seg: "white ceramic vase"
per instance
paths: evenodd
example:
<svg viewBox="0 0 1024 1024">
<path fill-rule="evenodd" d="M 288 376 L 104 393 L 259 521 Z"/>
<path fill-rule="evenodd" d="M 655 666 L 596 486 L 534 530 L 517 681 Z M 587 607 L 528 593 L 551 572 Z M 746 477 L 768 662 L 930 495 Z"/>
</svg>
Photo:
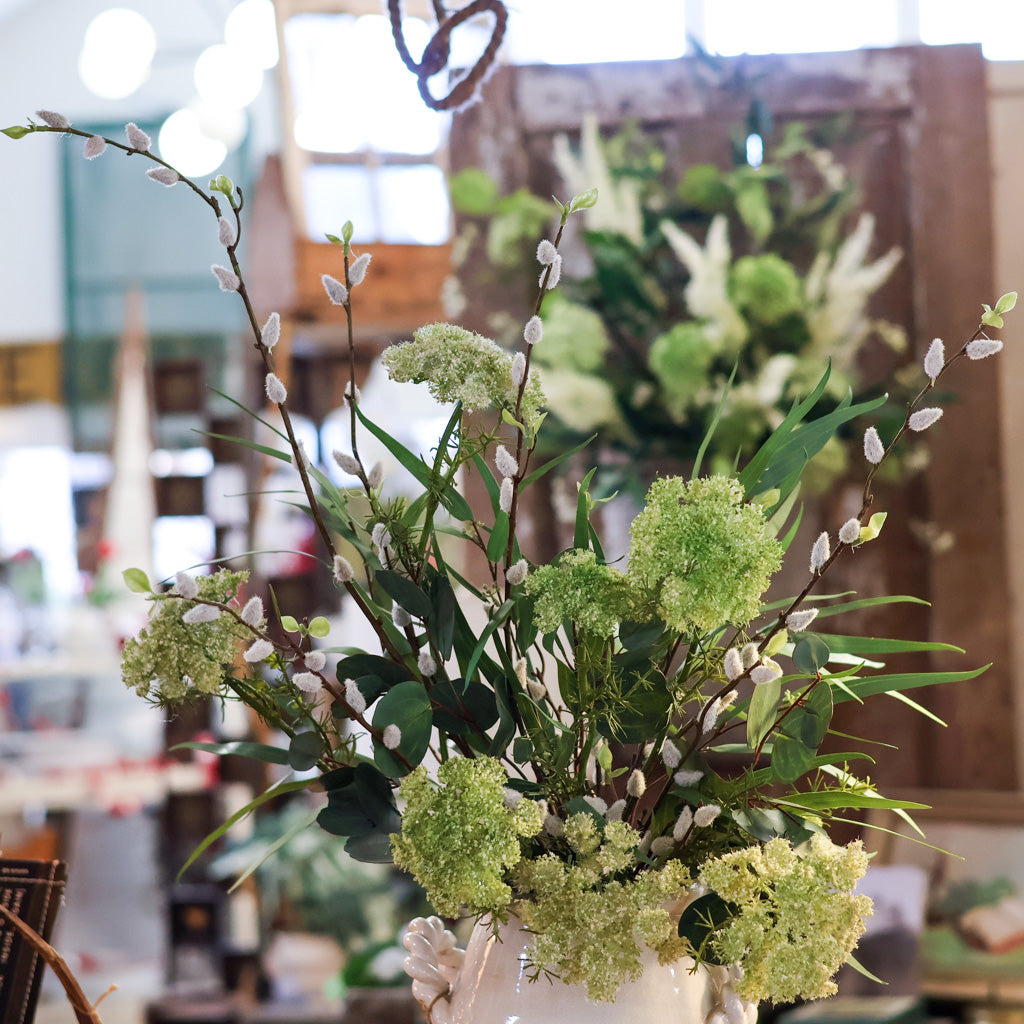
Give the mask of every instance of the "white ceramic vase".
<svg viewBox="0 0 1024 1024">
<path fill-rule="evenodd" d="M 413 981 L 412 990 L 429 1024 L 620 1024 L 632 1022 L 671 1020 L 683 1024 L 755 1024 L 756 1005 L 742 1001 L 733 991 L 731 970 L 721 967 L 691 969 L 694 963 L 687 958 L 670 965 L 659 965 L 653 951 L 644 955 L 641 979 L 621 985 L 614 1002 L 591 1002 L 583 987 L 541 977 L 531 981 L 529 951 L 531 936 L 514 917 L 501 927 L 496 940 L 487 922 L 476 924 L 466 950 L 458 949 L 454 936 L 437 917 L 414 919 L 402 941 L 409 953 L 404 966 Z"/>
</svg>

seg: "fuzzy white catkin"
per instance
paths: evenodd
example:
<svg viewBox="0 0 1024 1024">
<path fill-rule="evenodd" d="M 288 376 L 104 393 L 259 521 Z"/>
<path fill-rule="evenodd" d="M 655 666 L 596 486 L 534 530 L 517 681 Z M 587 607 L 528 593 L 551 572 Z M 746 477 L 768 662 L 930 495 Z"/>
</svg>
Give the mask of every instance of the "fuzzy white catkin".
<svg viewBox="0 0 1024 1024">
<path fill-rule="evenodd" d="M 557 815 L 549 814 L 545 817 L 543 827 L 545 832 L 553 838 L 559 838 L 564 832 L 564 822 Z"/>
<path fill-rule="evenodd" d="M 510 810 L 515 809 L 523 799 L 523 794 L 506 786 L 503 790 L 503 805 Z"/>
<path fill-rule="evenodd" d="M 593 795 L 586 795 L 583 799 L 591 808 L 601 815 L 605 815 L 608 809 L 607 802 L 601 797 Z"/>
<path fill-rule="evenodd" d="M 280 339 L 281 327 L 280 315 L 276 312 L 272 312 L 263 326 L 261 330 L 261 342 L 268 351 L 273 349 Z"/>
<path fill-rule="evenodd" d="M 315 672 L 319 672 L 323 670 L 326 664 L 326 654 L 322 651 L 317 650 L 308 652 L 304 659 L 304 666 L 310 671 Z"/>
<path fill-rule="evenodd" d="M 505 578 L 508 583 L 513 586 L 520 584 L 524 582 L 528 573 L 528 564 L 525 559 L 520 559 L 506 570 Z"/>
<path fill-rule="evenodd" d="M 829 537 L 827 532 L 823 531 L 817 538 L 812 546 L 810 558 L 810 571 L 813 573 L 818 573 L 829 559 L 831 553 Z"/>
<path fill-rule="evenodd" d="M 107 142 L 102 136 L 94 135 L 88 138 L 85 143 L 83 149 L 83 155 L 85 159 L 92 160 L 101 155 L 107 149 Z"/>
<path fill-rule="evenodd" d="M 650 853 L 656 860 L 671 853 L 675 847 L 676 843 L 672 837 L 664 836 L 659 836 L 652 841 L 650 847 Z"/>
<path fill-rule="evenodd" d="M 713 823 L 721 811 L 720 806 L 712 803 L 701 806 L 693 813 L 693 822 L 695 826 L 701 828 L 706 827 Z"/>
<path fill-rule="evenodd" d="M 924 370 L 927 376 L 933 380 L 939 376 L 945 364 L 945 355 L 944 344 L 941 338 L 936 337 L 932 341 L 926 353 L 923 363 Z"/>
<path fill-rule="evenodd" d="M 308 470 L 311 465 L 310 459 L 305 447 L 305 443 L 302 439 L 298 439 L 296 442 L 297 457 L 303 468 Z"/>
<path fill-rule="evenodd" d="M 344 395 L 345 399 L 349 401 L 354 401 L 357 405 L 361 398 L 361 393 L 358 386 L 354 386 L 351 380 L 346 383 Z"/>
<path fill-rule="evenodd" d="M 371 533 L 371 539 L 373 544 L 378 548 L 384 548 L 390 545 L 390 534 L 385 524 L 381 522 L 376 522 L 372 528 Z"/>
<path fill-rule="evenodd" d="M 795 633 L 805 631 L 811 624 L 817 616 L 819 609 L 815 608 L 810 608 L 806 609 L 801 609 L 793 612 L 787 617 L 786 624 L 788 630 Z"/>
<path fill-rule="evenodd" d="M 44 109 L 36 110 L 36 115 L 43 123 L 52 128 L 61 130 L 65 130 L 71 127 L 71 123 L 69 119 L 58 112 Z"/>
<path fill-rule="evenodd" d="M 527 322 L 525 326 L 523 335 L 524 339 L 528 345 L 534 345 L 542 339 L 543 333 L 543 323 L 539 315 L 533 315 Z"/>
<path fill-rule="evenodd" d="M 390 723 L 384 729 L 382 737 L 382 741 L 385 747 L 390 750 L 394 750 L 400 746 L 402 735 L 400 728 L 395 723 Z"/>
<path fill-rule="evenodd" d="M 526 359 L 524 353 L 518 351 L 514 356 L 511 370 L 513 386 L 517 388 L 521 386 L 526 374 Z"/>
<path fill-rule="evenodd" d="M 966 354 L 970 360 L 979 360 L 987 357 L 999 352 L 1003 347 L 1003 342 L 996 339 L 981 338 L 971 341 L 966 347 Z"/>
<path fill-rule="evenodd" d="M 607 821 L 621 821 L 623 813 L 627 802 L 623 799 L 618 799 L 610 805 L 605 816 Z"/>
<path fill-rule="evenodd" d="M 354 260 L 349 267 L 348 280 L 350 286 L 355 286 L 361 284 L 365 278 L 372 256 L 370 253 L 364 253 Z"/>
<path fill-rule="evenodd" d="M 539 243 L 537 250 L 537 259 L 540 264 L 544 266 L 548 266 L 553 262 L 557 255 L 557 248 L 551 240 L 545 239 Z"/>
<path fill-rule="evenodd" d="M 249 626 L 256 627 L 264 620 L 264 608 L 262 600 L 259 596 L 253 596 L 246 603 L 240 615 L 242 622 Z"/>
<path fill-rule="evenodd" d="M 865 431 L 863 442 L 863 448 L 866 459 L 871 463 L 876 465 L 881 462 L 885 454 L 885 450 L 876 428 L 872 426 Z"/>
<path fill-rule="evenodd" d="M 335 449 L 332 454 L 335 461 L 344 472 L 350 475 L 359 476 L 361 468 L 359 461 L 354 456 Z"/>
<path fill-rule="evenodd" d="M 531 698 L 535 701 L 539 701 L 543 700 L 547 693 L 546 687 L 541 683 L 535 680 L 531 679 L 526 682 L 527 690 Z"/>
<path fill-rule="evenodd" d="M 841 543 L 849 545 L 857 543 L 860 538 L 861 525 L 859 519 L 853 517 L 844 522 L 840 528 L 838 534 L 839 539 Z"/>
<path fill-rule="evenodd" d="M 507 514 L 511 511 L 513 496 L 513 481 L 511 477 L 505 477 L 502 481 L 499 496 L 499 509 Z"/>
<path fill-rule="evenodd" d="M 744 670 L 747 670 L 757 663 L 760 657 L 760 653 L 757 644 L 753 642 L 749 642 L 741 648 L 741 656 Z"/>
<path fill-rule="evenodd" d="M 681 812 L 673 828 L 673 838 L 677 843 L 683 840 L 693 823 L 693 813 L 690 807 L 686 805 Z"/>
<path fill-rule="evenodd" d="M 681 758 L 681 753 L 679 749 L 671 739 L 666 739 L 662 745 L 661 756 L 663 762 L 667 770 L 672 771 L 679 765 Z"/>
<path fill-rule="evenodd" d="M 519 473 L 519 465 L 517 460 L 507 449 L 504 445 L 498 445 L 495 452 L 495 465 L 499 473 L 504 477 L 517 477 Z"/>
<path fill-rule="evenodd" d="M 700 781 L 704 775 L 704 771 L 693 769 L 681 769 L 674 774 L 673 779 L 676 785 L 684 787 L 690 786 Z"/>
<path fill-rule="evenodd" d="M 912 431 L 919 432 L 925 430 L 931 426 L 941 418 L 943 414 L 943 410 L 938 407 L 930 407 L 917 410 L 910 417 L 908 421 L 908 426 Z"/>
<path fill-rule="evenodd" d="M 323 274 L 321 280 L 326 293 L 331 303 L 337 305 L 344 305 L 348 299 L 348 290 L 346 286 L 331 275 Z"/>
<path fill-rule="evenodd" d="M 382 462 L 376 462 L 371 468 L 367 474 L 367 481 L 368 485 L 372 490 L 376 490 L 380 488 L 383 482 L 384 476 L 384 470 Z"/>
<path fill-rule="evenodd" d="M 273 373 L 267 373 L 265 380 L 265 388 L 267 396 L 270 401 L 280 405 L 284 403 L 287 399 L 287 390 L 279 378 Z"/>
<path fill-rule="evenodd" d="M 221 291 L 228 292 L 233 292 L 238 291 L 240 284 L 240 280 L 234 272 L 223 266 L 215 264 L 211 266 L 211 271 L 217 279 Z"/>
<path fill-rule="evenodd" d="M 702 735 L 706 736 L 714 730 L 717 724 L 718 718 L 721 708 L 721 702 L 720 698 L 716 698 L 708 704 L 703 714 L 702 723 Z"/>
<path fill-rule="evenodd" d="M 541 275 L 540 284 L 550 290 L 554 289 L 560 281 L 562 266 L 562 256 L 556 254 L 547 270 Z M 545 274 L 547 278 L 545 282 Z"/>
<path fill-rule="evenodd" d="M 413 619 L 409 612 L 396 602 L 392 607 L 392 620 L 394 625 L 400 629 L 404 629 L 412 624 Z"/>
<path fill-rule="evenodd" d="M 235 244 L 235 225 L 225 217 L 217 217 L 217 240 L 226 250 Z"/>
<path fill-rule="evenodd" d="M 152 141 L 149 135 L 141 129 L 133 122 L 128 122 L 125 127 L 125 132 L 129 145 L 134 149 L 143 152 L 147 152 L 151 147 Z"/>
<path fill-rule="evenodd" d="M 185 598 L 190 599 L 194 599 L 198 594 L 198 584 L 196 580 L 185 572 L 178 572 L 175 577 L 175 588 L 178 593 Z"/>
<path fill-rule="evenodd" d="M 723 666 L 726 679 L 731 682 L 739 678 L 743 673 L 744 669 L 743 660 L 739 650 L 735 647 L 727 650 L 724 660 Z"/>
<path fill-rule="evenodd" d="M 186 611 L 182 617 L 182 621 L 187 624 L 195 624 L 212 622 L 220 617 L 221 611 L 218 607 L 212 605 L 198 604 Z"/>
<path fill-rule="evenodd" d="M 418 656 L 417 663 L 418 668 L 421 674 L 426 677 L 433 677 L 437 672 L 437 663 L 428 650 L 421 650 Z"/>
<path fill-rule="evenodd" d="M 366 701 L 365 697 L 354 680 L 349 679 L 345 683 L 345 701 L 356 715 L 362 715 L 366 708 Z"/>
<path fill-rule="evenodd" d="M 343 584 L 353 581 L 354 576 L 354 571 L 350 562 L 343 555 L 335 555 L 333 562 L 333 574 L 336 581 Z"/>
<path fill-rule="evenodd" d="M 178 183 L 180 177 L 177 172 L 170 168 L 160 166 L 146 171 L 147 177 L 167 187 L 171 187 Z"/>
<path fill-rule="evenodd" d="M 312 672 L 296 673 L 292 678 L 292 682 L 301 690 L 308 695 L 314 695 L 319 691 L 321 682 L 319 676 Z"/>
<path fill-rule="evenodd" d="M 631 773 L 627 782 L 626 791 L 629 796 L 639 799 L 645 793 L 647 786 L 647 781 L 643 772 L 639 769 L 634 769 Z"/>
<path fill-rule="evenodd" d="M 249 663 L 261 662 L 270 656 L 274 651 L 274 647 L 273 643 L 265 639 L 259 638 L 252 643 L 243 654 L 244 660 Z"/>
<path fill-rule="evenodd" d="M 770 659 L 766 659 L 761 663 L 750 670 L 750 678 L 755 685 L 763 685 L 773 681 L 778 678 L 783 674 L 780 666 L 775 662 Z"/>
</svg>

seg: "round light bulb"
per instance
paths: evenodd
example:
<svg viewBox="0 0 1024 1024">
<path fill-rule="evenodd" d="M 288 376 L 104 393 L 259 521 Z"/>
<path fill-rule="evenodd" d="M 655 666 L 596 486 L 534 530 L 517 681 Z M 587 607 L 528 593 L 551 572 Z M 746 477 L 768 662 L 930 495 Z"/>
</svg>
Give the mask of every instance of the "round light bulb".
<svg viewBox="0 0 1024 1024">
<path fill-rule="evenodd" d="M 240 108 L 246 106 L 255 99 L 263 84 L 263 71 L 234 49 L 224 44 L 218 44 L 205 49 L 196 62 L 194 77 L 196 88 L 201 98 L 219 104 Z"/>
<path fill-rule="evenodd" d="M 243 0 L 230 12 L 225 25 L 225 39 L 228 46 L 246 55 L 251 62 L 265 70 L 272 68 L 278 63 L 279 52 L 274 9 L 271 0 Z"/>
<path fill-rule="evenodd" d="M 158 146 L 162 158 L 189 177 L 205 176 L 218 168 L 227 155 L 227 148 L 222 142 L 209 138 L 201 132 L 199 115 L 194 110 L 182 109 L 170 115 L 159 129 Z"/>
<path fill-rule="evenodd" d="M 136 11 L 124 8 L 111 8 L 95 17 L 86 29 L 78 63 L 80 77 L 90 91 L 103 98 L 115 99 L 124 98 L 135 92 L 148 77 L 152 60 L 156 50 L 156 35 L 149 21 Z"/>
</svg>

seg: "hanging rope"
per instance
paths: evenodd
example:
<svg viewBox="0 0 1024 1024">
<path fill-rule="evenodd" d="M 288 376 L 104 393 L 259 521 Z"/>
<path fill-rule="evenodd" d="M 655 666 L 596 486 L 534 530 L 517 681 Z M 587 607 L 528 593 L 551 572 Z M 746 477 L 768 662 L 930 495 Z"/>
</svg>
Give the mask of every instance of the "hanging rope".
<svg viewBox="0 0 1024 1024">
<path fill-rule="evenodd" d="M 401 0 L 387 0 L 392 32 L 398 53 L 409 70 L 416 74 L 420 93 L 426 105 L 435 110 L 455 110 L 473 100 L 480 85 L 491 69 L 504 36 L 507 23 L 507 12 L 503 0 L 474 0 L 450 16 L 440 0 L 431 0 L 438 25 L 419 62 L 414 60 L 407 47 L 402 28 Z M 428 82 L 431 77 L 447 67 L 450 56 L 450 37 L 455 28 L 480 14 L 489 11 L 494 15 L 495 21 L 488 44 L 472 68 L 456 82 L 445 96 L 436 99 L 431 93 Z"/>
</svg>

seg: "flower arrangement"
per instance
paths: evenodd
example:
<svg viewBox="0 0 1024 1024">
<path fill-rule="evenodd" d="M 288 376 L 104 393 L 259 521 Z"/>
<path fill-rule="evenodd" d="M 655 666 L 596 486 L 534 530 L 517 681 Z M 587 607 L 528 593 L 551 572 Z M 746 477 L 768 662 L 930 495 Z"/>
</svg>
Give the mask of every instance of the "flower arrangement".
<svg viewBox="0 0 1024 1024">
<path fill-rule="evenodd" d="M 871 258 L 876 225 L 871 214 L 856 211 L 855 189 L 834 154 L 801 123 L 790 123 L 775 141 L 760 104 L 754 103 L 747 127 L 768 141 L 764 164 L 754 167 L 737 151 L 734 166 L 690 165 L 679 180 L 668 173 L 665 153 L 651 137 L 629 127 L 604 140 L 594 115 L 583 118 L 578 152 L 564 135 L 555 138 L 554 164 L 571 192 L 597 184 L 603 201 L 584 215 L 574 246 L 578 259 L 543 305 L 546 344 L 534 361 L 543 372 L 551 422 L 544 442 L 569 447 L 594 434 L 599 447 L 617 455 L 622 483 L 643 495 L 652 464 L 692 461 L 701 444 L 708 419 L 721 401 L 717 429 L 705 456 L 714 471 L 728 472 L 740 450 L 748 457 L 786 414 L 790 402 L 813 387 L 826 360 L 833 366 L 824 401 L 836 402 L 861 383 L 857 359 L 873 339 L 901 353 L 907 344 L 901 327 L 869 315 L 869 300 L 890 277 L 902 256 L 898 247 Z M 488 262 L 467 258 L 458 268 L 447 298 L 460 308 L 463 288 L 477 290 L 522 272 L 540 226 L 552 215 L 550 203 L 524 189 L 504 197 L 484 171 L 469 167 L 453 179 L 453 202 L 465 221 L 459 253 L 481 235 Z M 804 484 L 823 490 L 849 467 L 846 446 L 831 441 L 819 455 Z M 506 310 L 490 310 L 488 319 L 498 340 L 515 335 L 514 301 Z"/>
<path fill-rule="evenodd" d="M 271 631 L 264 599 L 246 592 L 246 573 L 229 569 L 157 583 L 130 569 L 125 583 L 152 603 L 148 625 L 124 648 L 123 680 L 149 702 L 168 707 L 203 695 L 246 704 L 285 739 L 280 744 L 196 745 L 220 753 L 243 752 L 301 773 L 272 786 L 240 815 L 285 792 L 322 793 L 315 820 L 357 859 L 394 862 L 416 877 L 439 913 L 519 917 L 534 935 L 533 965 L 606 1000 L 639 971 L 641 951 L 655 949 L 660 959 L 736 965 L 736 991 L 745 1000 L 813 998 L 834 992 L 833 974 L 851 955 L 871 904 L 854 890 L 868 860 L 859 842 L 835 846 L 828 826 L 849 811 L 920 806 L 885 798 L 852 769 L 865 751 L 823 749 L 835 704 L 975 677 L 983 670 L 898 673 L 857 657 L 858 637 L 813 633 L 813 622 L 893 597 L 850 598 L 817 592 L 830 567 L 879 535 L 885 513 L 873 512 L 873 479 L 905 434 L 929 428 L 942 412 L 922 403 L 954 366 L 995 354 L 1002 343 L 988 336 L 1016 302 L 1014 292 L 985 307 L 977 331 L 949 357 L 937 338 L 924 358 L 924 378 L 893 437 L 869 427 L 863 441 L 867 468 L 861 509 L 835 530 L 821 533 L 809 553 L 794 549 L 796 487 L 809 461 L 846 422 L 879 409 L 885 398 L 855 404 L 848 393 L 812 419 L 831 383 L 830 371 L 788 409 L 752 458 L 737 473 L 702 475 L 702 464 L 728 400 L 720 400 L 689 476 L 656 479 L 633 523 L 627 564 L 610 565 L 592 521 L 594 468 L 579 483 L 573 545 L 547 564 L 535 564 L 520 543 L 522 495 L 574 452 L 566 449 L 538 466 L 533 462 L 545 418 L 544 376 L 535 369 L 547 329 L 540 311 L 561 272 L 563 231 L 571 217 L 596 205 L 596 189 L 559 204 L 557 233 L 538 244 L 539 288 L 515 354 L 455 324 L 430 324 L 383 355 L 394 380 L 424 383 L 451 414 L 434 450 L 425 455 L 407 449 L 361 412 L 354 371 L 348 393 L 353 448 L 333 455 L 359 485 L 341 490 L 312 462 L 291 431 L 286 386 L 274 369 L 279 315 L 258 323 L 238 260 L 243 196 L 227 178 L 215 178 L 206 191 L 151 154 L 149 139 L 130 123 L 125 142 L 87 135 L 53 112 L 39 111 L 38 121 L 4 131 L 12 139 L 46 131 L 85 139 L 86 158 L 112 147 L 154 164 L 148 175 L 163 186 L 190 188 L 210 208 L 229 265 L 212 267 L 219 286 L 243 302 L 264 369 L 267 397 L 280 413 L 275 445 L 257 449 L 292 466 L 320 539 L 323 570 L 373 629 L 375 647 L 313 646 L 329 638 L 326 618 L 299 621 L 272 608 L 282 632 Z M 322 277 L 328 300 L 344 308 L 350 333 L 370 256 L 357 254 L 350 222 L 336 238 L 339 275 Z M 379 439 L 421 486 L 416 498 L 389 498 L 379 466 L 365 466 L 357 445 L 362 430 Z M 792 598 L 765 597 L 783 558 L 807 560 L 807 584 Z M 460 485 L 469 473 L 482 482 L 484 508 L 472 508 Z M 949 649 L 941 644 L 892 641 L 884 649 Z"/>
</svg>

